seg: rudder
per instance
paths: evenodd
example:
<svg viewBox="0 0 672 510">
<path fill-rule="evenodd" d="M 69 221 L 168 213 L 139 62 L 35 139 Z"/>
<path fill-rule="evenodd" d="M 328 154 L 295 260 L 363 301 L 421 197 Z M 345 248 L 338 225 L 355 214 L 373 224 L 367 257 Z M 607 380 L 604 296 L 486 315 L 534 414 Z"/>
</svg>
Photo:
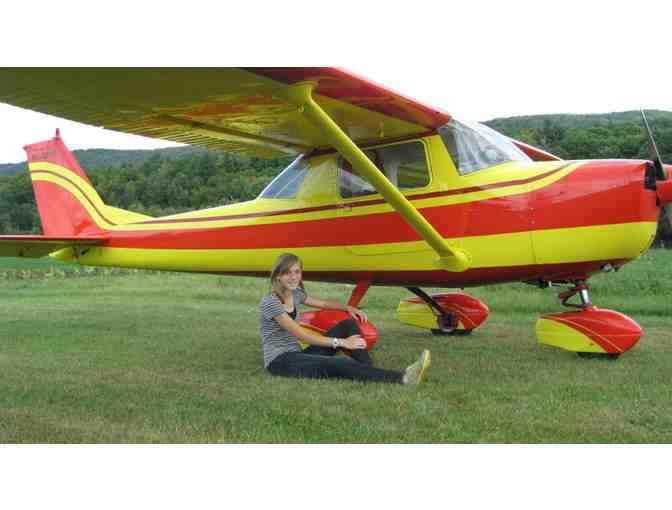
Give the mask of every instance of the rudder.
<svg viewBox="0 0 672 510">
<path fill-rule="evenodd" d="M 44 235 L 49 236 L 98 236 L 115 223 L 108 218 L 106 207 L 73 154 L 66 147 L 57 128 L 55 137 L 49 140 L 25 146 L 30 174 Z"/>
</svg>

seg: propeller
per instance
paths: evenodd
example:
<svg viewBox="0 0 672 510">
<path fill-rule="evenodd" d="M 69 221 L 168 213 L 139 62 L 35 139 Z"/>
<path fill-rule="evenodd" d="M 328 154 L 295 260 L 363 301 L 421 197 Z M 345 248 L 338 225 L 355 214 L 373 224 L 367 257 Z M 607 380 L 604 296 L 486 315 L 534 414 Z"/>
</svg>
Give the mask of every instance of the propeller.
<svg viewBox="0 0 672 510">
<path fill-rule="evenodd" d="M 667 172 L 663 164 L 654 139 L 652 131 L 648 123 L 644 110 L 640 109 L 642 117 L 649 139 L 649 157 L 653 164 L 655 169 L 655 176 L 657 181 L 665 181 L 668 177 Z"/>
<path fill-rule="evenodd" d="M 653 175 L 648 170 L 645 182 L 645 187 L 656 191 L 658 199 L 658 205 L 664 209 L 668 204 L 672 203 L 672 179 L 668 179 L 668 172 L 660 157 L 654 138 L 643 109 L 641 109 L 642 118 L 649 138 L 649 148 L 650 156 L 653 166 Z"/>
</svg>

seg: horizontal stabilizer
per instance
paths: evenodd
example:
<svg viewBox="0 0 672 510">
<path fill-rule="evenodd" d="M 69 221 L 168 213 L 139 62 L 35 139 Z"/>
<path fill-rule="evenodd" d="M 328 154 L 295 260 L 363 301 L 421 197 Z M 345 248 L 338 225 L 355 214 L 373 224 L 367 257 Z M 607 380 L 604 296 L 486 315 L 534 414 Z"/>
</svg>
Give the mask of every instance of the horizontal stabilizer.
<svg viewBox="0 0 672 510">
<path fill-rule="evenodd" d="M 16 235 L 18 236 L 0 236 L 0 256 L 5 257 L 15 257 L 38 258 L 42 257 L 59 250 L 66 248 L 72 248 L 93 246 L 103 244 L 105 238 L 58 237 L 42 236 Z"/>
</svg>

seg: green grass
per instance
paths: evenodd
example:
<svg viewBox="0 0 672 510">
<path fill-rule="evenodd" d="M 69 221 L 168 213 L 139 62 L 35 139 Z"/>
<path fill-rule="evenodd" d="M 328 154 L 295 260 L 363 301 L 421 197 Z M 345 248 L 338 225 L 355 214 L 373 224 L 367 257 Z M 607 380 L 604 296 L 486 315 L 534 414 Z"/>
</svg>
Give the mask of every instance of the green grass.
<svg viewBox="0 0 672 510">
<path fill-rule="evenodd" d="M 422 348 L 432 349 L 433 363 L 425 383 L 416 389 L 393 385 L 273 378 L 262 369 L 256 305 L 268 285 L 260 279 L 135 272 L 62 273 L 30 265 L 30 276 L 19 276 L 26 266 L 0 264 L 10 276 L 0 280 L 0 442 L 415 442 L 672 442 L 672 292 L 672 252 L 653 251 L 618 273 L 594 277 L 592 296 L 597 305 L 629 314 L 645 328 L 646 334 L 636 347 L 616 361 L 578 359 L 577 355 L 537 344 L 532 330 L 539 313 L 561 310 L 554 291 L 515 284 L 468 290 L 490 306 L 491 318 L 469 338 L 434 337 L 424 331 L 399 324 L 393 316 L 398 300 L 411 294 L 396 288 L 373 288 L 364 301 L 369 316 L 382 332 L 374 353 L 378 366 L 400 369 L 415 359 Z M 352 286 L 307 283 L 308 290 L 319 296 L 346 300 Z"/>
<path fill-rule="evenodd" d="M 52 258 L 46 257 L 34 259 L 28 258 L 0 257 L 0 271 L 23 270 L 46 270 L 51 268 L 62 269 L 73 269 L 79 266 L 73 264 L 62 262 Z"/>
</svg>

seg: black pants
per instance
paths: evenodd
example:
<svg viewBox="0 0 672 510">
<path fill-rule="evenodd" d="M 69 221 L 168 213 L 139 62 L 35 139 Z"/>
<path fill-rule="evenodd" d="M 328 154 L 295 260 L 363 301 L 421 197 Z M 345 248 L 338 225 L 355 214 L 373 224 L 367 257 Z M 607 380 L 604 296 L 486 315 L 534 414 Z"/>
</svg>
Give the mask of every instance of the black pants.
<svg viewBox="0 0 672 510">
<path fill-rule="evenodd" d="M 269 364 L 268 369 L 272 375 L 290 377 L 313 378 L 342 378 L 360 381 L 386 382 L 401 383 L 403 374 L 397 371 L 374 368 L 368 351 L 361 349 L 348 351 L 351 356 L 334 356 L 338 351 L 330 347 L 310 346 L 301 352 L 288 352 L 277 357 Z M 326 332 L 323 336 L 344 338 L 356 334 L 362 334 L 354 319 L 347 319 L 340 322 Z"/>
</svg>

